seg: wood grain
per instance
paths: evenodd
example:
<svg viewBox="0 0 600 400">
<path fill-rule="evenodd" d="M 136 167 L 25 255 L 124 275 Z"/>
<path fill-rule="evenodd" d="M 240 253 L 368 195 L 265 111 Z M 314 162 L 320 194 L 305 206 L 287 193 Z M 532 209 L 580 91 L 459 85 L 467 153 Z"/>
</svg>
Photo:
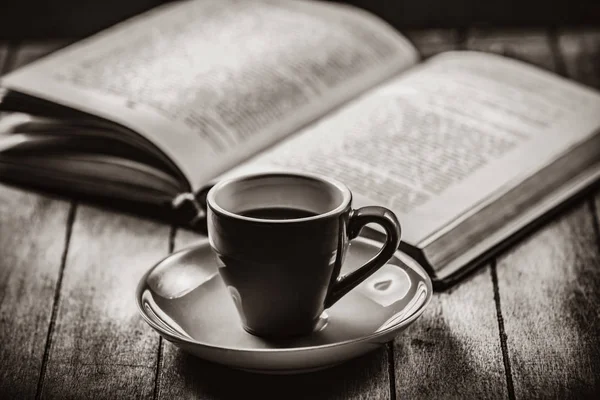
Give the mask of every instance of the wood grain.
<svg viewBox="0 0 600 400">
<path fill-rule="evenodd" d="M 553 223 L 534 234 L 500 259 L 497 266 L 499 300 L 505 333 L 505 348 L 508 355 L 508 365 L 514 387 L 514 398 L 586 398 L 598 390 L 599 381 L 597 371 L 600 365 L 598 311 L 600 303 L 600 272 L 597 239 L 593 224 L 593 218 L 587 203 L 581 203 Z M 537 35 L 526 35 L 503 41 L 502 46 L 494 46 L 490 41 L 484 42 L 473 39 L 469 41 L 473 46 L 504 53 L 550 69 L 558 68 L 556 61 L 562 59 L 556 54 L 552 54 L 551 38 L 547 40 Z"/>
<path fill-rule="evenodd" d="M 488 266 L 452 290 L 434 296 L 433 301 L 420 320 L 394 340 L 394 361 L 396 394 L 398 398 L 495 398 L 506 397 L 505 375 L 502 359 L 490 269 Z M 455 49 L 460 45 L 457 32 L 442 46 L 432 46 L 444 51 Z M 443 37 L 432 40 L 415 40 L 415 43 L 444 43 Z M 436 38 L 435 33 L 423 37 Z"/>
<path fill-rule="evenodd" d="M 485 29 L 473 29 L 468 31 L 466 46 L 469 50 L 475 50 L 489 52 L 499 54 L 533 64 L 548 70 L 556 71 L 556 62 L 551 51 L 551 43 L 547 30 L 541 29 L 513 29 L 509 30 Z"/>
<path fill-rule="evenodd" d="M 56 320 L 56 326 L 49 354 L 47 372 L 43 385 L 42 396 L 50 398 L 149 398 L 153 395 L 158 349 L 158 338 L 147 324 L 139 316 L 134 299 L 135 288 L 142 274 L 150 267 L 168 254 L 169 232 L 171 227 L 136 218 L 89 207 L 79 206 L 77 212 L 64 272 L 63 282 Z"/>
<path fill-rule="evenodd" d="M 592 29 L 564 30 L 559 32 L 558 39 L 558 46 L 568 75 L 582 83 L 600 89 L 600 28 Z"/>
<path fill-rule="evenodd" d="M 600 393 L 600 313 L 600 257 L 598 253 L 598 240 L 588 202 L 582 204 L 525 242 L 500 260 L 498 264 L 499 289 L 504 317 L 508 348 L 514 377 L 515 393 L 518 398 L 592 398 Z"/>
<path fill-rule="evenodd" d="M 0 343 L 0 398 L 31 398 L 35 397 L 43 361 L 57 284 L 60 278 L 61 259 L 65 251 L 67 240 L 67 223 L 70 206 L 68 202 L 26 192 L 0 183 Z M 34 57 L 18 59 L 8 52 L 8 43 L 3 43 L 0 49 L 0 67 L 5 66 L 0 72 L 6 72 L 11 68 L 18 67 Z M 52 49 L 39 47 L 38 55 L 44 54 Z M 14 60 L 8 65 L 6 60 Z"/>
<path fill-rule="evenodd" d="M 35 369 L 10 357 L 11 362 L 1 364 L 9 367 L 7 386 L 21 396 L 33 397 L 38 380 L 54 297 L 63 300 L 59 303 L 55 330 L 48 335 L 51 343 L 45 375 L 39 381 L 45 397 L 132 397 L 143 394 L 147 397 L 152 395 L 156 364 L 157 340 L 139 318 L 133 302 L 133 289 L 141 272 L 167 253 L 169 228 L 133 218 L 129 218 L 86 208 L 81 209 L 74 242 L 67 264 L 63 290 L 55 296 L 54 289 L 60 265 L 60 255 L 56 257 L 55 242 L 64 248 L 66 219 L 68 204 L 62 202 L 62 214 L 56 205 L 37 204 L 30 207 L 16 207 L 17 204 L 28 204 L 28 199 L 21 196 L 12 200 L 12 218 L 31 214 L 42 221 L 33 225 L 34 233 L 23 230 L 30 242 L 21 238 L 23 248 L 19 257 L 28 267 L 19 269 L 24 277 L 21 281 L 30 282 L 32 288 L 26 297 L 32 304 L 27 312 L 15 313 L 20 307 L 6 303 L 9 310 L 23 320 L 13 328 L 21 330 L 20 335 L 41 325 L 43 340 L 37 340 L 39 350 L 15 334 L 13 341 L 18 340 L 30 348 Z M 10 59 L 9 67 L 15 68 L 64 45 L 70 41 L 60 40 L 47 43 L 37 42 L 19 49 Z M 23 226 L 24 222 L 8 220 L 7 227 Z M 15 353 L 22 358 L 23 347 L 14 345 Z M 8 281 L 22 291 L 29 289 L 22 282 L 20 286 Z M 15 373 L 15 365 L 22 365 L 23 374 Z M 27 371 L 27 381 L 21 376 Z M 36 290 L 40 285 L 46 291 Z M 57 258 L 56 264 L 47 265 Z M 44 277 L 50 274 L 54 279 Z"/>
<path fill-rule="evenodd" d="M 498 325 L 490 269 L 486 267 L 456 287 L 446 292 L 437 294 L 423 316 L 396 339 L 394 345 L 397 397 L 410 399 L 449 398 L 506 398 L 506 383 L 498 332 Z"/>
<path fill-rule="evenodd" d="M 33 398 L 36 393 L 53 306 L 53 301 L 61 266 L 61 257 L 65 249 L 67 220 L 69 203 L 31 194 L 0 184 L 0 360 L 0 398 Z"/>
<path fill-rule="evenodd" d="M 496 266 L 485 268 L 452 290 L 436 296 L 423 317 L 394 341 L 391 368 L 387 351 L 376 352 L 333 369 L 306 375 L 286 377 L 256 375 L 234 371 L 189 356 L 158 337 L 137 315 L 131 293 L 141 273 L 169 252 L 169 226 L 89 207 L 69 208 L 69 203 L 0 185 L 0 398 L 33 398 L 39 382 L 43 397 L 102 398 L 200 398 L 213 399 L 248 396 L 298 398 L 501 398 L 567 398 L 598 397 L 600 390 L 598 374 L 600 359 L 600 239 L 599 226 L 600 192 L 592 200 L 581 203 L 501 257 Z M 586 84 L 598 86 L 598 30 L 560 30 L 555 42 L 542 30 L 477 30 L 471 30 L 466 42 L 468 48 L 500 53 L 554 70 L 563 62 L 565 71 Z M 460 36 L 449 35 L 445 43 L 443 31 L 410 32 L 410 36 L 426 57 L 460 42 Z M 65 44 L 62 40 L 44 50 L 44 43 L 22 49 L 7 58 L 12 68 Z M 183 230 L 176 235 L 176 248 L 192 244 L 200 237 Z M 76 217 L 67 254 L 66 250 L 69 215 Z M 49 337 L 51 345 L 45 357 L 44 346 Z M 66 262 L 61 276 L 61 258 L 66 254 Z M 0 65 L 7 52 L 0 50 Z M 561 49 L 561 54 L 552 54 L 553 48 Z M 51 324 L 55 299 L 55 320 Z M 40 369 L 46 370 L 40 381 Z"/>
<path fill-rule="evenodd" d="M 158 398 L 165 399 L 219 399 L 242 398 L 281 399 L 388 399 L 390 395 L 390 383 L 388 373 L 388 359 L 386 349 L 382 349 L 329 370 L 294 376 L 273 376 L 253 374 L 234 370 L 198 359 L 185 353 L 169 342 L 163 340 L 163 347 L 158 389 Z M 202 236 L 179 230 L 176 239 L 176 250 L 193 244 Z M 224 384 L 220 382 L 228 382 L 233 384 Z"/>
</svg>

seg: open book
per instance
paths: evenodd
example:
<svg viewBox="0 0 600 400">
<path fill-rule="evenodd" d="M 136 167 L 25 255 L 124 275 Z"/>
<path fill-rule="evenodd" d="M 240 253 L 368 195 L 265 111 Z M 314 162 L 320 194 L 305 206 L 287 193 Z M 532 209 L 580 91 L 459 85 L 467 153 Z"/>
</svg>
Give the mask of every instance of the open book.
<svg viewBox="0 0 600 400">
<path fill-rule="evenodd" d="M 438 287 L 451 283 L 544 216 L 595 182 L 600 175 L 600 93 L 535 67 L 496 55 L 462 51 L 445 53 L 423 61 L 408 40 L 382 20 L 362 10 L 345 5 L 310 1 L 235 1 L 213 0 L 173 3 L 153 9 L 4 76 L 2 108 L 11 112 L 0 121 L 0 178 L 4 181 L 174 210 L 173 215 L 183 215 L 191 228 L 203 226 L 203 197 L 211 184 L 224 177 L 264 170 L 298 170 L 321 173 L 342 180 L 354 192 L 354 207 L 371 204 L 387 206 L 397 214 L 404 228 L 401 249 L 425 265 Z M 382 233 L 369 227 L 363 234 L 377 237 Z"/>
</svg>

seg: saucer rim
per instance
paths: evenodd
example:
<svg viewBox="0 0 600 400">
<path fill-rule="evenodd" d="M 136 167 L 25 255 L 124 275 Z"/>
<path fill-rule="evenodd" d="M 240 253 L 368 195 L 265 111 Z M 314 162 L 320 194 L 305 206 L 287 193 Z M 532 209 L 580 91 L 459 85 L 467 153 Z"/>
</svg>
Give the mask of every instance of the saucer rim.
<svg viewBox="0 0 600 400">
<path fill-rule="evenodd" d="M 210 246 L 209 239 L 207 238 L 192 245 L 183 248 L 170 254 L 157 262 L 143 274 L 136 287 L 135 296 L 136 305 L 138 310 L 145 322 L 166 339 L 175 342 L 180 342 L 192 346 L 198 346 L 214 350 L 253 354 L 258 353 L 276 354 L 281 353 L 293 353 L 311 351 L 315 351 L 356 344 L 367 343 L 401 329 L 409 325 L 421 316 L 430 303 L 433 297 L 433 289 L 431 279 L 424 269 L 418 262 L 408 255 L 398 250 L 393 254 L 410 268 L 412 268 L 423 277 L 428 290 L 427 297 L 421 307 L 408 318 L 383 330 L 361 337 L 354 339 L 349 339 L 338 342 L 318 345 L 289 348 L 250 348 L 222 346 L 200 342 L 196 340 L 191 340 L 182 336 L 173 335 L 164 330 L 149 317 L 148 317 L 141 304 L 142 292 L 149 274 L 153 271 L 162 263 L 168 259 L 184 252 L 189 252 L 203 246 Z M 371 245 L 381 245 L 379 241 L 360 236 L 352 240 L 355 241 L 361 241 Z"/>
</svg>

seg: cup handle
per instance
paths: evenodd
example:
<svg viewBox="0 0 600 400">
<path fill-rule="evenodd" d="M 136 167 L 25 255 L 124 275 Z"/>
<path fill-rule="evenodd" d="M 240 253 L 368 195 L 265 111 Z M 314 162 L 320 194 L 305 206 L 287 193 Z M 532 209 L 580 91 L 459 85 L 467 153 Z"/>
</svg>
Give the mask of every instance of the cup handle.
<svg viewBox="0 0 600 400">
<path fill-rule="evenodd" d="M 325 308 L 329 308 L 350 291 L 366 279 L 389 261 L 399 246 L 401 237 L 401 226 L 395 214 L 387 208 L 376 206 L 367 206 L 352 211 L 349 219 L 347 231 L 348 239 L 352 240 L 356 238 L 364 226 L 370 223 L 376 223 L 383 227 L 386 233 L 386 239 L 384 245 L 376 255 L 359 268 L 352 272 L 344 276 L 337 277 L 330 283 L 330 287 L 325 302 Z M 337 265 L 333 276 L 337 276 L 341 267 L 341 257 L 339 257 Z"/>
</svg>

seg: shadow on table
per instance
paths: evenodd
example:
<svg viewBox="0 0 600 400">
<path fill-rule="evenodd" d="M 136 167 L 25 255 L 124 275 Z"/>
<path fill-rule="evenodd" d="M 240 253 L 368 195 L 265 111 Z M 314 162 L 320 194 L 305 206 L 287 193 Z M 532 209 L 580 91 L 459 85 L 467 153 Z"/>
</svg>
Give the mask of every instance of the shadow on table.
<svg viewBox="0 0 600 400">
<path fill-rule="evenodd" d="M 161 380 L 160 398 L 180 398 L 193 395 L 211 399 L 247 398 L 299 399 L 314 398 L 338 398 L 343 399 L 357 397 L 373 399 L 382 398 L 390 398 L 390 383 L 388 377 L 388 359 L 385 347 L 329 369 L 310 373 L 291 375 L 265 375 L 236 370 L 202 360 L 173 347 L 169 344 L 172 357 L 171 371 L 165 370 L 167 376 Z"/>
</svg>

